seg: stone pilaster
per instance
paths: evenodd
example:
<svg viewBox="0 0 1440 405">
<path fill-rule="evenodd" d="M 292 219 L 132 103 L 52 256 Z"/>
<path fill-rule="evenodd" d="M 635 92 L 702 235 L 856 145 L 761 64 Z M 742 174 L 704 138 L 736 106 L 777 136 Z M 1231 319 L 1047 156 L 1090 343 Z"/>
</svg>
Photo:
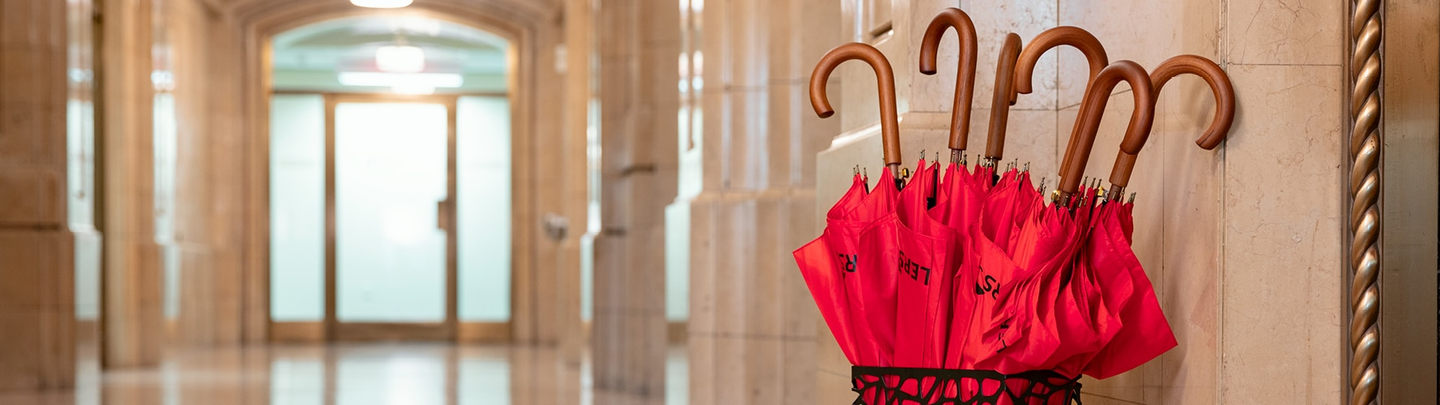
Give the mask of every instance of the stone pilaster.
<svg viewBox="0 0 1440 405">
<path fill-rule="evenodd" d="M 97 136 L 99 159 L 97 189 L 101 214 L 97 220 L 97 227 L 105 236 L 102 264 L 102 366 L 107 367 L 132 367 L 158 364 L 165 337 L 163 325 L 162 279 L 159 244 L 155 243 L 153 149 L 153 96 L 151 48 L 151 2 L 147 0 L 117 0 L 104 2 L 101 9 L 102 25 L 99 122 Z"/>
<path fill-rule="evenodd" d="M 49 1 L 7 1 L 0 4 L 0 392 L 60 388 L 73 384 L 75 347 L 73 238 L 67 226 L 66 194 L 66 2 Z"/>
<path fill-rule="evenodd" d="M 602 2 L 595 16 L 595 49 L 599 60 L 596 89 L 600 102 L 599 131 L 604 152 L 599 166 L 603 188 L 601 206 L 601 231 L 595 242 L 593 353 L 597 404 L 663 404 L 667 334 L 665 311 L 665 208 L 677 196 L 678 132 L 677 113 L 678 95 L 679 11 L 673 1 L 649 0 L 641 2 Z"/>
<path fill-rule="evenodd" d="M 807 1 L 712 0 L 706 2 L 702 15 L 704 41 L 699 46 L 705 57 L 702 109 L 705 122 L 702 136 L 704 188 L 691 204 L 691 239 L 690 402 L 697 404 L 748 403 L 814 403 L 817 313 L 790 252 L 813 237 L 815 155 L 839 129 L 838 120 L 821 121 L 811 112 L 807 95 L 811 67 L 826 50 L 843 42 L 837 23 L 840 11 L 836 5 Z"/>
</svg>

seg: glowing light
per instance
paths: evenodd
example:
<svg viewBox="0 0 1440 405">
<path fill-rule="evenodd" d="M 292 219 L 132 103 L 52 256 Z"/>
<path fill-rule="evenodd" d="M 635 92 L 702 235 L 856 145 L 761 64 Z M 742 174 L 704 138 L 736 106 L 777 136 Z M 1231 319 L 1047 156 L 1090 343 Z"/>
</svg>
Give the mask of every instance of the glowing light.
<svg viewBox="0 0 1440 405">
<path fill-rule="evenodd" d="M 382 46 L 377 49 L 375 58 L 378 69 L 385 72 L 402 73 L 415 73 L 425 70 L 425 55 L 422 48 L 411 46 Z"/>
<path fill-rule="evenodd" d="M 463 75 L 450 73 L 392 73 L 370 72 L 339 72 L 338 79 L 340 83 L 347 86 L 360 86 L 402 88 L 453 88 L 460 87 L 463 83 Z"/>
<path fill-rule="evenodd" d="M 405 7 L 411 4 L 414 0 L 351 0 L 351 3 L 359 7 L 374 8 L 398 8 Z"/>
<path fill-rule="evenodd" d="M 391 88 L 393 93 L 405 95 L 427 95 L 434 94 L 436 88 L 425 86 L 395 86 Z"/>
</svg>

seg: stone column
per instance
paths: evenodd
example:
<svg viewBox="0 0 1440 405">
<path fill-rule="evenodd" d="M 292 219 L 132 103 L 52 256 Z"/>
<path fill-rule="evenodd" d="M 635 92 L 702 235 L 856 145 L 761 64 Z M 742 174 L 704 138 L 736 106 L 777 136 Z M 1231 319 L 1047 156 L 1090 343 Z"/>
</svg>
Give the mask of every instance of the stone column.
<svg viewBox="0 0 1440 405">
<path fill-rule="evenodd" d="M 67 226 L 66 193 L 66 3 L 54 1 L 0 1 L 0 391 L 50 389 L 71 386 L 74 374 L 73 241 Z"/>
<path fill-rule="evenodd" d="M 601 233 L 595 240 L 594 315 L 594 367 L 597 403 L 663 403 L 666 349 L 664 208 L 677 196 L 678 126 L 676 115 L 678 102 L 679 11 L 673 1 L 649 0 L 641 2 L 602 2 L 596 14 L 595 47 L 599 62 L 597 93 L 600 102 L 599 131 L 604 152 L 601 162 Z"/>
<path fill-rule="evenodd" d="M 839 7 L 806 1 L 708 0 L 703 11 L 704 90 L 703 95 L 704 129 L 702 139 L 704 174 L 703 192 L 692 202 L 690 359 L 690 402 L 697 404 L 757 403 L 815 403 L 816 311 L 790 252 L 814 237 L 814 156 L 839 129 L 838 120 L 818 120 L 809 106 L 807 92 L 810 72 L 820 55 L 839 43 Z"/>
<path fill-rule="evenodd" d="M 147 0 L 116 0 L 103 2 L 102 9 L 99 119 L 97 137 L 99 159 L 97 187 L 99 217 L 96 225 L 105 237 L 102 264 L 102 365 L 107 368 L 158 365 L 165 336 L 163 325 L 162 278 L 158 245 L 155 241 L 153 190 L 153 86 L 151 82 L 151 3 Z"/>
</svg>

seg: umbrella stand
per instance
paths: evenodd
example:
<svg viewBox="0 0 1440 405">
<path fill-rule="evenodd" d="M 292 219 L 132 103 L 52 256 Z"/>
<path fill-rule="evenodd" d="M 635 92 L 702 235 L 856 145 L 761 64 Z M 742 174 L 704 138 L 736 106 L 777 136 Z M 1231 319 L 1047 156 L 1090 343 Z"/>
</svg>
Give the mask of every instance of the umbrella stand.
<svg viewBox="0 0 1440 405">
<path fill-rule="evenodd" d="M 852 371 L 852 390 L 861 396 L 853 405 L 906 404 L 1033 404 L 1065 404 L 1079 400 L 1081 385 L 1078 380 L 1049 370 L 1028 371 L 1009 375 L 990 370 L 972 370 L 853 366 Z M 864 403 L 863 398 L 881 398 L 878 403 Z"/>
</svg>

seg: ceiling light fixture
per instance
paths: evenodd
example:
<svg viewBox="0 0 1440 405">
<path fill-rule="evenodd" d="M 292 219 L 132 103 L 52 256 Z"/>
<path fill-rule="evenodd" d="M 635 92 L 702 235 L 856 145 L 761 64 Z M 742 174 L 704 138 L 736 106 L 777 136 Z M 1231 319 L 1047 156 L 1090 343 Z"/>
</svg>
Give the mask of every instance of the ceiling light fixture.
<svg viewBox="0 0 1440 405">
<path fill-rule="evenodd" d="M 463 75 L 451 73 L 392 73 L 370 72 L 340 72 L 337 79 L 342 85 L 351 86 L 421 88 L 458 88 L 463 84 Z"/>
<path fill-rule="evenodd" d="M 408 6 L 412 4 L 413 0 L 351 0 L 352 4 L 360 7 L 373 8 L 400 8 Z"/>
<path fill-rule="evenodd" d="M 435 87 L 417 86 L 394 86 L 391 91 L 396 94 L 407 95 L 430 95 L 435 93 Z"/>
<path fill-rule="evenodd" d="M 375 58 L 378 69 L 385 72 L 400 73 L 417 73 L 423 71 L 425 67 L 425 55 L 423 49 L 414 46 L 396 45 L 394 46 L 382 46 L 377 49 Z"/>
</svg>

